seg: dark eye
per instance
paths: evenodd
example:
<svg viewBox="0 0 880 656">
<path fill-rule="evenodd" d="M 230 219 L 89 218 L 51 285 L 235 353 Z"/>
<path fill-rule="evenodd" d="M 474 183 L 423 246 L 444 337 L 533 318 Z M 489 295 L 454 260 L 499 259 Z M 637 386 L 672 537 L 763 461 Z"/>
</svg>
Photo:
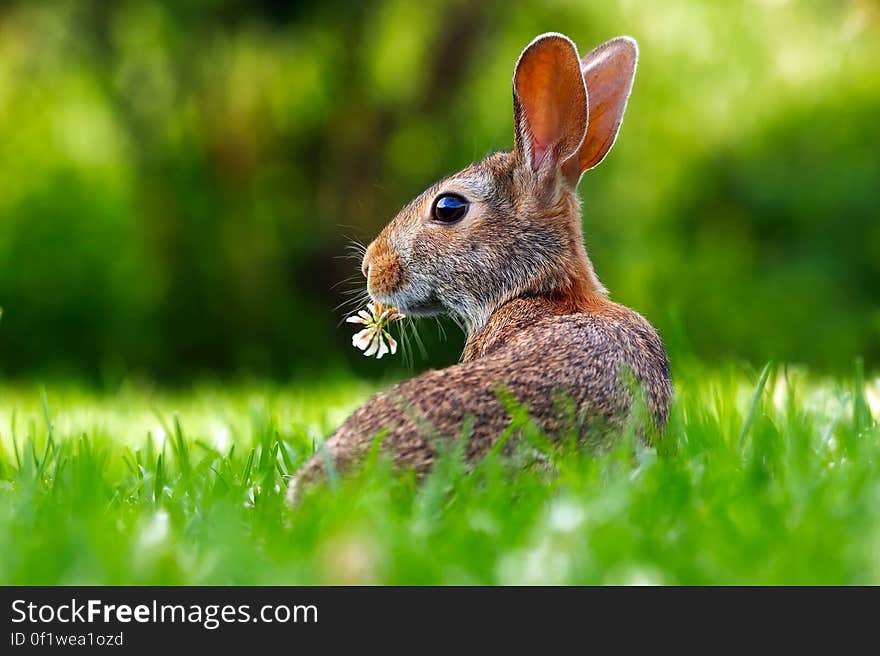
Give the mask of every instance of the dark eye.
<svg viewBox="0 0 880 656">
<path fill-rule="evenodd" d="M 443 223 L 453 223 L 459 221 L 466 214 L 469 204 L 467 200 L 456 194 L 445 194 L 440 196 L 435 200 L 432 212 L 433 218 L 435 221 Z"/>
</svg>

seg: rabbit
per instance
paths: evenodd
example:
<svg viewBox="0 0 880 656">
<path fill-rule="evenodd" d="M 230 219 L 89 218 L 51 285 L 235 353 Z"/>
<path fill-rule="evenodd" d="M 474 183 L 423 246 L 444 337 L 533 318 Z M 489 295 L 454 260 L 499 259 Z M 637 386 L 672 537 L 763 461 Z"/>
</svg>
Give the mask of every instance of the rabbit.
<svg viewBox="0 0 880 656">
<path fill-rule="evenodd" d="M 583 173 L 599 164 L 615 142 L 632 87 L 638 56 L 637 42 L 629 37 L 613 38 L 580 58 L 575 44 L 563 34 L 547 33 L 536 37 L 519 56 L 513 78 L 515 141 L 513 151 L 498 152 L 433 185 L 400 211 L 368 247 L 361 263 L 370 298 L 414 317 L 448 313 L 466 329 L 467 339 L 460 363 L 441 370 L 431 370 L 377 394 L 355 411 L 296 474 L 288 488 L 288 501 L 295 505 L 304 488 L 333 471 L 342 473 L 357 465 L 381 433 L 381 447 L 398 467 L 412 468 L 419 478 L 429 471 L 437 454 L 437 439 L 454 440 L 470 427 L 463 450 L 469 461 L 486 454 L 512 420 L 498 392 L 506 389 L 548 435 L 558 434 L 567 422 L 560 395 L 571 400 L 586 423 L 622 428 L 635 408 L 635 380 L 658 431 L 666 425 L 672 390 L 668 361 L 659 335 L 640 314 L 609 299 L 584 248 L 577 185 Z"/>
</svg>

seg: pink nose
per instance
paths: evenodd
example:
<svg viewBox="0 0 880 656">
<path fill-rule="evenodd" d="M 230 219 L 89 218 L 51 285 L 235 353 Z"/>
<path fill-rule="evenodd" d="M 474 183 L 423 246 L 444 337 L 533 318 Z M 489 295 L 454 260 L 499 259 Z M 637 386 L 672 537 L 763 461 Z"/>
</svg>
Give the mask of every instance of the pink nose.
<svg viewBox="0 0 880 656">
<path fill-rule="evenodd" d="M 402 283 L 402 271 L 399 256 L 392 251 L 386 239 L 380 237 L 370 244 L 364 256 L 361 269 L 368 282 L 368 289 L 371 294 L 377 294 L 381 295 L 393 292 Z"/>
</svg>

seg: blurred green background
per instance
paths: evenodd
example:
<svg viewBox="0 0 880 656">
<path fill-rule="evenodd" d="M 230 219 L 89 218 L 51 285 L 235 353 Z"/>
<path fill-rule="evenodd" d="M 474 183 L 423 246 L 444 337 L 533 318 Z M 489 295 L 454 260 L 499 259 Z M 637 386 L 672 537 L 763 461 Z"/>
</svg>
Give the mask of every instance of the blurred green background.
<svg viewBox="0 0 880 656">
<path fill-rule="evenodd" d="M 175 382 L 201 376 L 267 375 L 285 378 L 335 369 L 384 374 L 404 366 L 400 358 L 378 365 L 353 350 L 337 307 L 358 281 L 333 286 L 358 272 L 357 262 L 344 257 L 349 238 L 367 242 L 406 202 L 438 178 L 512 142 L 511 75 L 518 53 L 536 34 L 552 30 L 568 33 L 584 51 L 617 34 L 634 35 L 642 48 L 638 76 L 620 139 L 608 160 L 581 182 L 586 240 L 596 268 L 615 299 L 638 309 L 657 326 L 676 358 L 796 361 L 825 370 L 846 369 L 858 353 L 876 370 L 880 349 L 880 3 L 868 0 L 700 2 L 577 1 L 527 2 L 410 1 L 285 3 L 220 0 L 79 2 L 3 2 L 0 9 L 0 372 L 8 376 L 76 375 L 111 383 L 133 375 Z M 455 328 L 443 342 L 431 322 L 422 331 L 429 355 L 416 368 L 453 362 L 464 341 Z"/>
</svg>

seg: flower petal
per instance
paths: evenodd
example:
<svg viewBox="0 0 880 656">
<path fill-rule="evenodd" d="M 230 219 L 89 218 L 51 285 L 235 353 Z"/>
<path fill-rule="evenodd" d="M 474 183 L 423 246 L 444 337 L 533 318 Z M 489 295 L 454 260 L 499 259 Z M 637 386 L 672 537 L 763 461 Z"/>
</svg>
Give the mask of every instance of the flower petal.
<svg viewBox="0 0 880 656">
<path fill-rule="evenodd" d="M 381 335 L 376 339 L 379 343 L 378 353 L 376 354 L 377 359 L 381 359 L 383 356 L 389 352 L 389 349 Z"/>
<path fill-rule="evenodd" d="M 370 357 L 375 354 L 379 347 L 379 344 L 381 340 L 379 336 L 375 335 L 370 343 L 369 347 L 364 352 L 364 356 Z"/>
<path fill-rule="evenodd" d="M 366 350 L 375 335 L 375 331 L 373 327 L 368 327 L 355 334 L 352 338 L 352 345 L 361 350 Z"/>
<path fill-rule="evenodd" d="M 390 352 L 392 355 L 396 354 L 398 343 L 387 331 L 383 331 L 383 335 L 387 341 L 390 348 Z"/>
<path fill-rule="evenodd" d="M 344 321 L 348 323 L 365 324 L 369 323 L 365 319 L 357 315 L 353 315 L 346 318 Z"/>
</svg>

